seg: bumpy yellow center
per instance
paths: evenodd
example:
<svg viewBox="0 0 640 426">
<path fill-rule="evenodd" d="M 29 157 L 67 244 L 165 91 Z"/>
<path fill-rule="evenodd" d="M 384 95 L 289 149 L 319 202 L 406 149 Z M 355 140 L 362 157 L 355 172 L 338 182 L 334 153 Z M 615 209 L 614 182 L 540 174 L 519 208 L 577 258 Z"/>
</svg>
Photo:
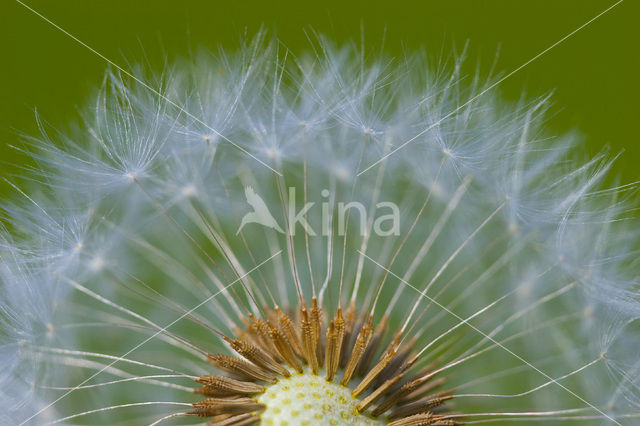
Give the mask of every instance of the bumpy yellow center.
<svg viewBox="0 0 640 426">
<path fill-rule="evenodd" d="M 306 370 L 304 374 L 294 374 L 288 378 L 282 378 L 275 384 L 268 387 L 265 392 L 258 397 L 257 401 L 267 406 L 261 415 L 263 424 L 276 426 L 291 425 L 312 425 L 316 424 L 337 425 L 381 425 L 383 422 L 359 413 L 356 409 L 359 400 L 351 396 L 351 389 L 334 383 L 327 383 L 322 374 L 314 375 Z"/>
</svg>

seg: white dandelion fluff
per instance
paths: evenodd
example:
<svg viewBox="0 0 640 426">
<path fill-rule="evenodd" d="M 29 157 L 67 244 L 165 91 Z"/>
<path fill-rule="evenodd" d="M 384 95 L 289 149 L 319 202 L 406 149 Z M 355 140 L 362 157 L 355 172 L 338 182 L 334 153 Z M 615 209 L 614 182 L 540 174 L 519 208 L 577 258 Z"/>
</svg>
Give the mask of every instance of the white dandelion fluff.
<svg viewBox="0 0 640 426">
<path fill-rule="evenodd" d="M 466 83 L 457 58 L 448 73 L 418 53 L 398 61 L 368 56 L 349 45 L 338 48 L 321 38 L 310 54 L 296 57 L 262 35 L 235 52 L 207 52 L 177 62 L 157 76 L 140 69 L 133 78 L 110 70 L 78 126 L 62 133 L 41 122 L 41 136 L 27 140 L 39 168 L 27 171 L 25 185 L 16 185 L 19 202 L 6 205 L 0 250 L 1 396 L 3 424 L 337 424 L 447 425 L 480 423 L 637 424 L 640 414 L 638 229 L 633 217 L 635 185 L 607 189 L 603 184 L 611 162 L 605 154 L 582 162 L 572 136 L 550 137 L 543 127 L 549 97 L 510 104 L 483 90 L 491 85 L 477 77 Z"/>
</svg>

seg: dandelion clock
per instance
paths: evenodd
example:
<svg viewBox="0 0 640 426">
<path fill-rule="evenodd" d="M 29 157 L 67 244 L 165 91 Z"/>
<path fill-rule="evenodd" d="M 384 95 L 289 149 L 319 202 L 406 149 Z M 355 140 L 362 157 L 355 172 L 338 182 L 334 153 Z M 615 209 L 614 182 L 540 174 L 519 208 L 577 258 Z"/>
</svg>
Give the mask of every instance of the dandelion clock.
<svg viewBox="0 0 640 426">
<path fill-rule="evenodd" d="M 504 102 L 492 88 L 496 79 L 462 78 L 459 58 L 440 65 L 419 52 L 397 59 L 368 55 L 351 45 L 337 46 L 319 37 L 304 55 L 295 56 L 262 34 L 235 51 L 202 52 L 172 63 L 158 73 L 141 66 L 130 72 L 110 68 L 74 125 L 50 124 L 38 117 L 40 135 L 24 138 L 36 165 L 15 179 L 13 202 L 4 203 L 0 238 L 1 424 L 138 425 L 413 425 L 510 424 L 637 425 L 640 420 L 640 352 L 637 244 L 638 228 L 633 219 L 635 185 L 608 188 L 604 182 L 612 159 L 604 154 L 586 159 L 573 135 L 552 136 L 544 129 L 549 97 Z"/>
</svg>

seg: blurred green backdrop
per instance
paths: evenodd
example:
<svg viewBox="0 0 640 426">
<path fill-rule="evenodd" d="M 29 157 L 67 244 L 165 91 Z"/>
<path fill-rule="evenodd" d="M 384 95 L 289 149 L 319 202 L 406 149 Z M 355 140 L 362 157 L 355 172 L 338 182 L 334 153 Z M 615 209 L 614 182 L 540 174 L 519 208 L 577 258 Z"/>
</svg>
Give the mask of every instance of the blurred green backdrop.
<svg viewBox="0 0 640 426">
<path fill-rule="evenodd" d="M 364 38 L 369 48 L 380 47 L 382 39 L 387 55 L 400 57 L 404 49 L 426 48 L 435 57 L 450 54 L 455 45 L 459 50 L 469 40 L 469 57 L 465 72 L 472 73 L 478 61 L 486 71 L 500 48 L 497 69 L 507 74 L 614 3 L 610 0 L 529 0 L 357 1 L 265 1 L 73 0 L 22 0 L 27 4 L 109 58 L 126 67 L 127 60 L 140 61 L 144 52 L 152 65 L 159 66 L 166 58 L 188 54 L 189 48 L 198 46 L 235 48 L 244 34 L 253 35 L 262 25 L 295 52 L 310 47 L 304 31 L 312 29 L 339 41 Z M 640 147 L 637 129 L 640 93 L 638 43 L 640 39 L 640 1 L 627 0 L 502 83 L 498 89 L 506 99 L 517 100 L 525 90 L 529 97 L 555 90 L 553 115 L 548 122 L 552 134 L 575 129 L 584 135 L 590 156 L 609 145 L 613 153 L 625 151 L 614 167 L 624 183 L 640 179 Z M 3 44 L 0 77 L 2 100 L 0 106 L 0 177 L 10 178 L 30 159 L 10 147 L 19 141 L 18 133 L 38 134 L 34 119 L 34 107 L 51 124 L 63 130 L 77 115 L 77 108 L 83 105 L 90 88 L 100 83 L 107 63 L 14 0 L 3 0 L 0 9 L 0 36 Z M 0 198 L 10 192 L 10 185 L 0 181 Z"/>
</svg>

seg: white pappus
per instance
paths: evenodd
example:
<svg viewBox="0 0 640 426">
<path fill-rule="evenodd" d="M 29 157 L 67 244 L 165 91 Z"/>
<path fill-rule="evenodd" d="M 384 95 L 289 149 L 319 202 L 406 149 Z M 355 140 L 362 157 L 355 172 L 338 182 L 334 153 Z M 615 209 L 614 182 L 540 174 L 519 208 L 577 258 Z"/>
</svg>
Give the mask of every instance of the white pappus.
<svg viewBox="0 0 640 426">
<path fill-rule="evenodd" d="M 16 186 L 16 202 L 5 202 L 0 253 L 0 420 L 7 424 L 281 424 L 344 424 L 443 425 L 485 423 L 608 424 L 634 425 L 640 421 L 638 229 L 634 214 L 636 185 L 607 188 L 604 183 L 612 161 L 604 153 L 584 162 L 574 136 L 550 136 L 543 126 L 550 98 L 506 102 L 487 89 L 494 80 L 461 75 L 461 57 L 437 66 L 420 53 L 392 60 L 318 38 L 307 55 L 296 56 L 262 34 L 236 51 L 202 52 L 155 74 L 142 68 L 131 74 L 110 70 L 77 125 L 62 133 L 41 122 L 41 136 L 27 138 L 26 147 L 37 163 Z"/>
</svg>

